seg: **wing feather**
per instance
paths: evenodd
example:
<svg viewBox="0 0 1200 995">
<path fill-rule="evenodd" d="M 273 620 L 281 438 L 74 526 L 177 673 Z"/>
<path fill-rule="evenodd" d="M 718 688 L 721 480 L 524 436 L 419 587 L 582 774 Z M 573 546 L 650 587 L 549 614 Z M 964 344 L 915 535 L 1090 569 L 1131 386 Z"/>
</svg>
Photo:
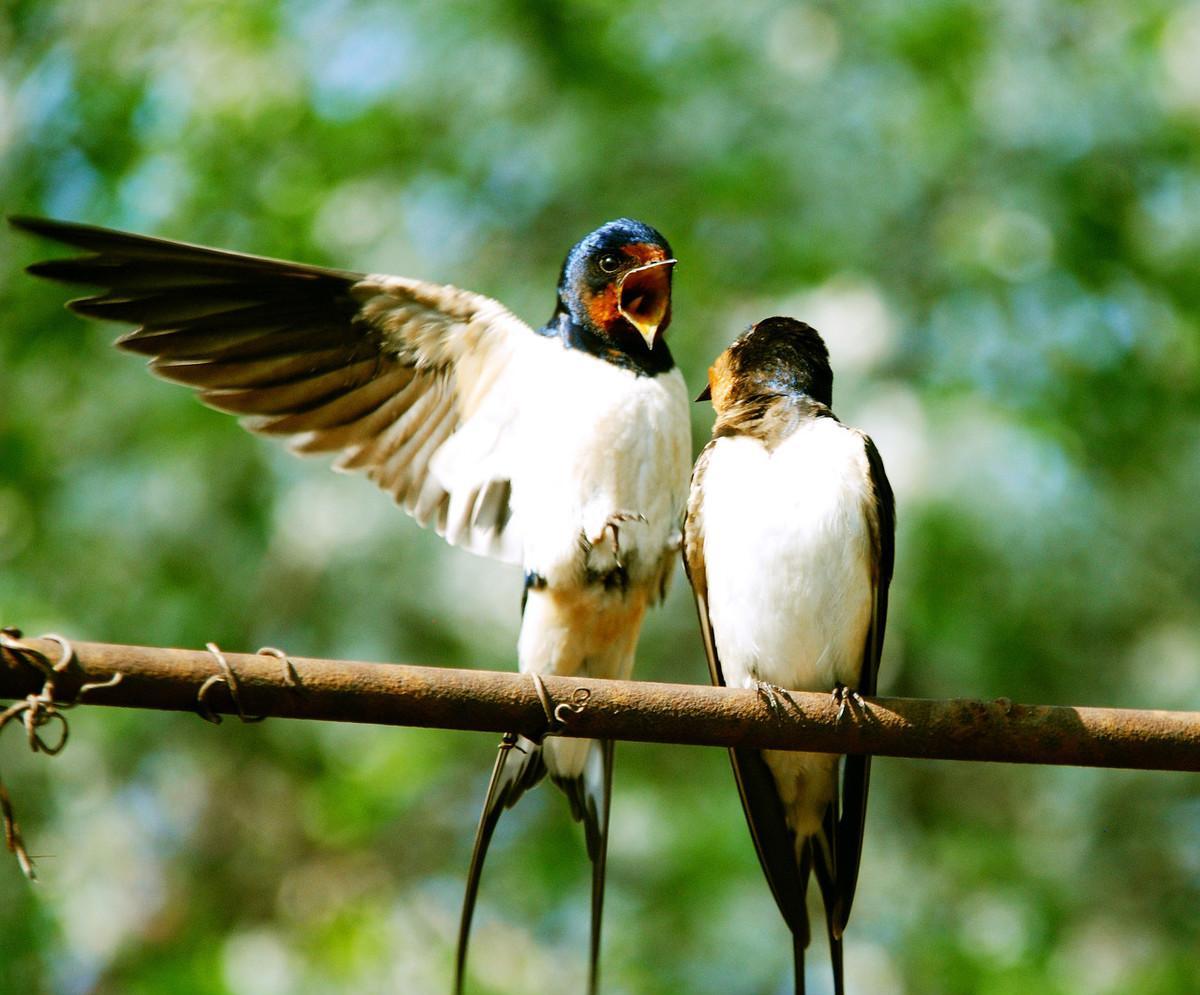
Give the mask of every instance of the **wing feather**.
<svg viewBox="0 0 1200 995">
<path fill-rule="evenodd" d="M 123 350 L 151 357 L 178 360 L 235 361 L 277 356 L 286 348 L 290 352 L 314 352 L 328 346 L 329 330 L 321 327 L 308 328 L 302 316 L 269 315 L 261 311 L 250 313 L 248 309 L 239 313 L 221 315 L 215 318 L 198 318 L 189 324 L 186 332 L 140 328 L 117 339 L 115 344 Z M 339 343 L 335 347 L 344 351 L 344 346 Z"/>
<path fill-rule="evenodd" d="M 345 361 L 343 350 L 327 349 L 308 352 L 284 353 L 272 356 L 255 358 L 154 358 L 149 367 L 158 376 L 176 383 L 201 388 L 211 387 L 240 388 L 271 386 L 293 382 L 317 374 L 342 368 Z"/>
<path fill-rule="evenodd" d="M 412 371 L 402 368 L 380 376 L 315 411 L 295 413 L 277 418 L 265 419 L 253 428 L 257 433 L 291 435 L 290 447 L 298 453 L 341 451 L 375 437 L 408 410 L 419 392 L 407 390 L 414 378 Z"/>
<path fill-rule="evenodd" d="M 862 440 L 869 471 L 871 494 L 866 510 L 870 533 L 874 588 L 872 618 L 865 642 L 858 691 L 865 696 L 875 695 L 887 615 L 889 589 L 894 567 L 895 541 L 895 517 L 894 496 L 877 449 L 868 435 L 854 430 Z M 840 936 L 847 922 L 856 888 L 863 843 L 871 761 L 868 755 L 847 755 L 843 762 L 842 789 L 842 809 L 836 832 L 836 890 L 838 899 L 834 917 L 836 932 Z"/>
<path fill-rule="evenodd" d="M 25 217 L 9 219 L 15 227 L 85 251 L 87 255 L 35 263 L 29 272 L 55 281 L 96 286 L 102 290 L 68 305 L 80 315 L 137 325 L 116 342 L 122 349 L 148 356 L 155 375 L 194 388 L 205 405 L 234 414 L 253 433 L 286 437 L 297 453 L 334 452 L 336 469 L 363 471 L 423 524 L 429 522 L 453 543 L 516 563 L 521 557 L 519 526 L 510 508 L 515 461 L 510 429 L 517 418 L 522 357 L 549 344 L 493 299 L 450 287 L 399 277 L 375 276 L 248 255 L 67 222 Z"/>
</svg>

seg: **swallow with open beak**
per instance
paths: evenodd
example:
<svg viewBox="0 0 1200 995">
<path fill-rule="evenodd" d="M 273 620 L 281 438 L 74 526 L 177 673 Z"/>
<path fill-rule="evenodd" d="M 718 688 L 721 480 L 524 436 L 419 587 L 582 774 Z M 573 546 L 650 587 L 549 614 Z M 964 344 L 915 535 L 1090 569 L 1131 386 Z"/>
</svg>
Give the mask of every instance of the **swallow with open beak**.
<svg viewBox="0 0 1200 995">
<path fill-rule="evenodd" d="M 759 322 L 721 354 L 709 371 L 709 385 L 698 400 L 710 399 L 717 415 L 711 439 L 695 463 L 685 523 L 685 563 L 694 592 L 713 683 L 757 689 L 775 709 L 784 708 L 788 690 L 831 691 L 841 707 L 875 693 L 894 558 L 894 499 L 878 452 L 868 436 L 839 422 L 831 410 L 832 374 L 824 341 L 810 325 L 776 316 Z M 870 757 L 736 748 L 730 751 L 735 777 L 757 854 L 775 899 L 793 937 L 796 993 L 804 992 L 804 952 L 811 938 L 805 900 L 810 873 L 815 874 L 823 900 L 836 993 L 843 993 L 842 940 L 856 886 L 862 845 L 870 766 Z"/>
<path fill-rule="evenodd" d="M 84 251 L 85 255 L 34 264 L 32 274 L 103 289 L 69 305 L 80 314 L 139 326 L 116 341 L 120 348 L 150 357 L 152 373 L 196 389 L 204 404 L 237 415 L 249 431 L 285 438 L 297 453 L 336 453 L 335 470 L 362 471 L 416 519 L 458 546 L 521 566 L 525 579 L 518 655 L 521 672 L 629 679 L 644 613 L 664 595 L 681 542 L 680 519 L 687 492 L 690 431 L 685 385 L 664 339 L 671 317 L 672 250 L 661 234 L 643 223 L 623 218 L 601 226 L 572 248 L 562 269 L 553 317 L 537 332 L 487 296 L 403 277 L 370 275 L 252 256 L 66 222 L 24 217 L 9 219 L 15 227 Z M 593 872 L 589 990 L 596 990 L 613 756 L 611 743 L 551 736 L 539 744 L 512 735 L 498 754 L 476 836 L 461 923 L 454 991 L 464 985 L 467 942 L 483 861 L 499 816 L 546 773 L 567 794 L 574 817 L 582 822 Z"/>
</svg>

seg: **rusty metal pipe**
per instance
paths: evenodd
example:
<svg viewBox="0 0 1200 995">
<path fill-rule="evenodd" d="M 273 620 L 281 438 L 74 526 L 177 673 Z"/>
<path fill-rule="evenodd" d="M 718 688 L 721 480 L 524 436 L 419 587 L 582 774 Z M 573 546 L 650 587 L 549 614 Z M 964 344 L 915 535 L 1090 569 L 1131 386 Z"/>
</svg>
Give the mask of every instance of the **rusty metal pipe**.
<svg viewBox="0 0 1200 995">
<path fill-rule="evenodd" d="M 544 683 L 552 708 L 570 701 L 583 688 L 587 705 L 566 718 L 563 735 L 710 746 L 743 746 L 921 758 L 1191 771 L 1200 770 L 1200 713 L 1014 704 L 1005 700 L 871 698 L 864 707 L 849 707 L 841 720 L 829 694 L 794 692 L 784 715 L 775 715 L 755 691 L 704 686 L 546 677 Z M 226 652 L 225 659 L 236 676 L 243 712 L 250 715 L 498 732 L 514 731 L 536 738 L 547 730 L 547 710 L 531 677 L 514 673 L 289 657 L 296 682 L 278 657 Z M 209 681 L 223 670 L 210 651 L 74 642 L 75 659 L 56 680 L 56 698 L 70 701 L 84 683 L 99 685 L 122 673 L 118 685 L 87 690 L 83 699 L 87 704 L 183 711 L 198 710 L 197 692 L 208 681 L 206 702 L 214 713 L 234 714 L 237 710 L 225 681 Z M 20 698 L 42 689 L 44 675 L 9 651 L 0 655 L 0 698 Z M 54 662 L 63 654 L 59 643 L 45 639 L 26 639 L 22 642 Z"/>
</svg>

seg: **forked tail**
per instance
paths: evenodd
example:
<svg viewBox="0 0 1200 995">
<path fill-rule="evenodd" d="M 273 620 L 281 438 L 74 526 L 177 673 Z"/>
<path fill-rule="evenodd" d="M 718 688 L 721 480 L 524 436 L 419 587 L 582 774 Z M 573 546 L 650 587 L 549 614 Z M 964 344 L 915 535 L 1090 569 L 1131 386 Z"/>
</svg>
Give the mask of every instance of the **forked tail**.
<svg viewBox="0 0 1200 995">
<path fill-rule="evenodd" d="M 469 938 L 482 870 L 490 843 L 502 812 L 516 803 L 526 790 L 535 785 L 545 773 L 541 746 L 516 734 L 506 734 L 501 742 L 478 825 L 467 879 L 459 930 L 453 992 L 462 995 Z"/>
<path fill-rule="evenodd" d="M 614 751 L 614 741 L 588 741 L 587 755 L 579 772 L 573 776 L 558 776 L 553 769 L 555 765 L 552 753 L 547 755 L 547 766 L 551 768 L 551 777 L 568 797 L 573 817 L 583 823 L 588 854 L 593 866 L 588 995 L 597 995 L 606 871 L 606 857 L 608 836 Z"/>
</svg>

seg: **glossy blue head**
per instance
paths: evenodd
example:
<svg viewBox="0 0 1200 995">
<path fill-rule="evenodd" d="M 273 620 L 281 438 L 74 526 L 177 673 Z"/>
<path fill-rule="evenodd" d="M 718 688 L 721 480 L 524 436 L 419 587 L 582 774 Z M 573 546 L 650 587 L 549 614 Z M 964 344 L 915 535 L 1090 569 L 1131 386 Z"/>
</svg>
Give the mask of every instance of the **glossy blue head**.
<svg viewBox="0 0 1200 995">
<path fill-rule="evenodd" d="M 557 313 L 566 312 L 574 323 L 623 351 L 653 351 L 671 321 L 671 277 L 674 261 L 669 244 L 659 232 L 639 221 L 622 218 L 604 224 L 577 243 L 567 255 L 559 279 Z"/>
</svg>

